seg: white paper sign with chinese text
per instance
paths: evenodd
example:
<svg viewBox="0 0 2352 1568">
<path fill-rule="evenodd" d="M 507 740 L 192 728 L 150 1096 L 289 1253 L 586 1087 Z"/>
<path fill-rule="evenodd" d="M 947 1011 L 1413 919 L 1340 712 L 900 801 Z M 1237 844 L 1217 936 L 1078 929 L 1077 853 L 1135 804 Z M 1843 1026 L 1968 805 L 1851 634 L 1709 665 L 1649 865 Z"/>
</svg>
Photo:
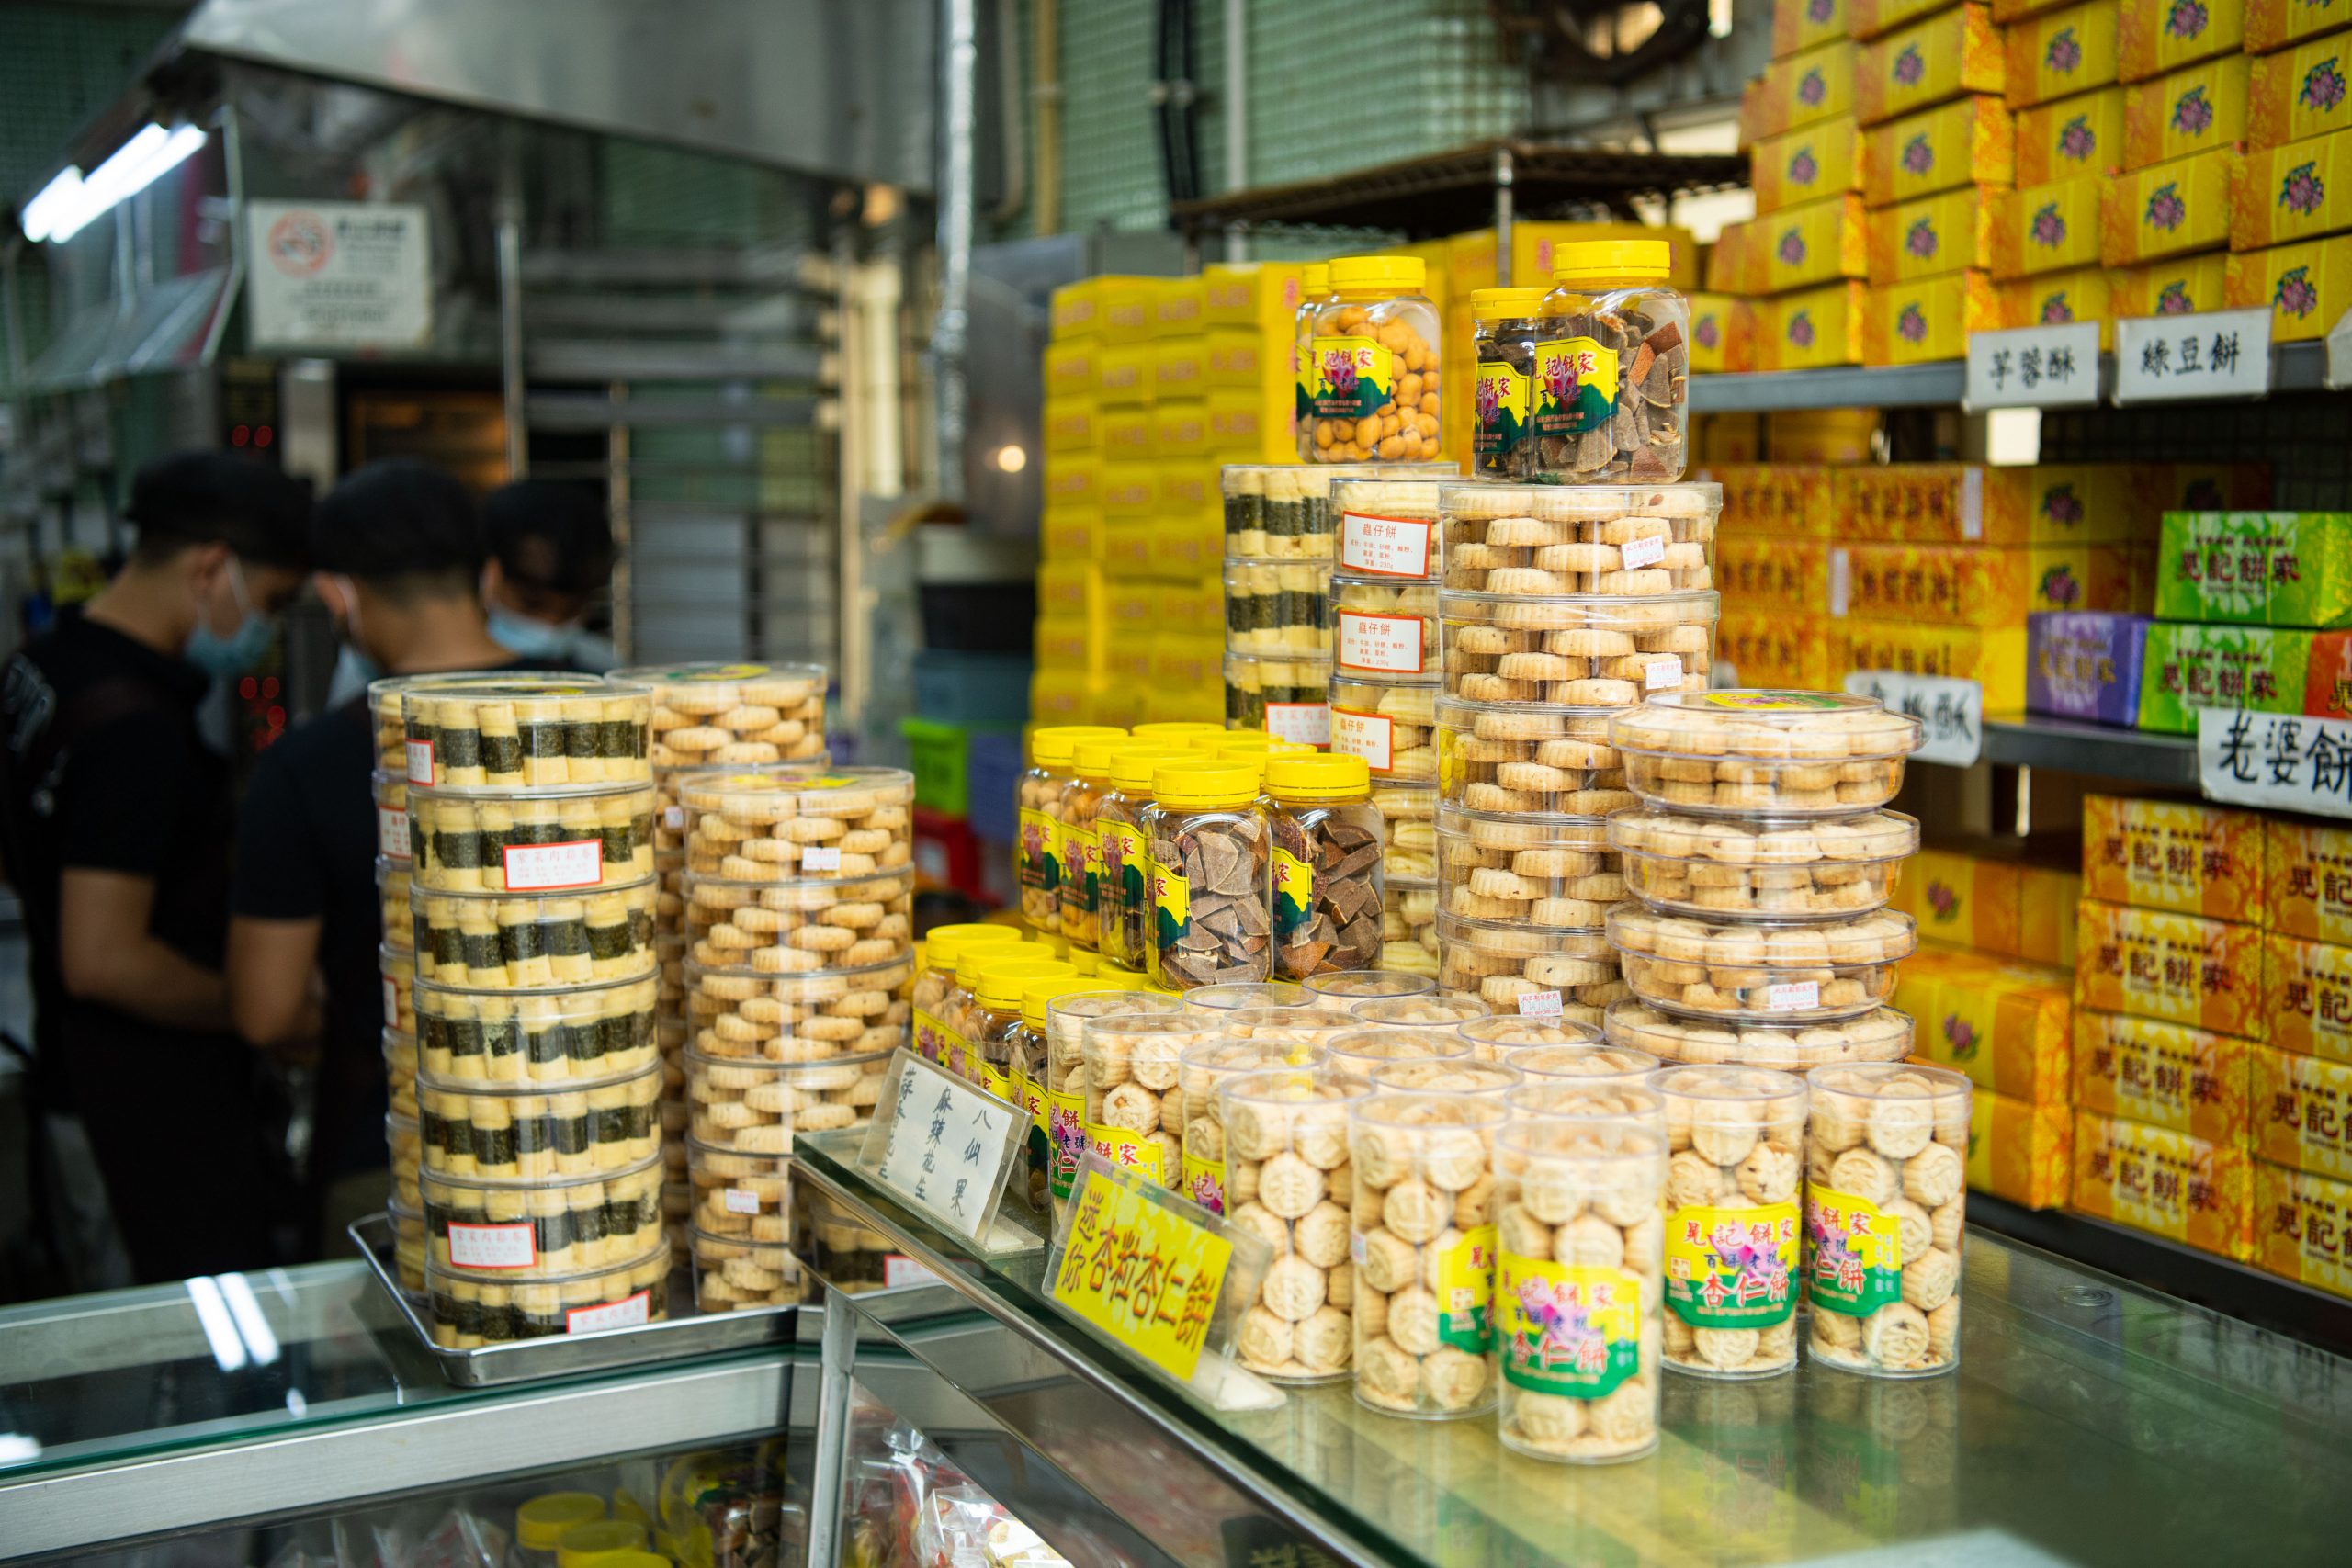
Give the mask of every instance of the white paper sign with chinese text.
<svg viewBox="0 0 2352 1568">
<path fill-rule="evenodd" d="M 2097 403 L 2099 394 L 2098 322 L 2044 324 L 1968 334 L 1964 404 L 1971 411 L 2009 407 L 2052 407 Z"/>
<path fill-rule="evenodd" d="M 2271 378 L 2270 310 L 2266 308 L 2119 320 L 2116 325 L 2116 403 L 2257 397 L 2268 392 Z"/>
<path fill-rule="evenodd" d="M 247 202 L 249 334 L 254 346 L 404 347 L 428 343 L 432 328 L 429 218 L 425 207 L 409 204 L 336 202 L 297 203 L 254 200 Z"/>
<path fill-rule="evenodd" d="M 2352 818 L 2352 721 L 2207 707 L 2199 711 L 2198 748 L 2200 785 L 2205 795 L 2212 800 Z"/>
<path fill-rule="evenodd" d="M 1845 676 L 1844 690 L 1849 694 L 1875 697 L 1887 708 L 1919 719 L 1924 728 L 1921 747 L 1914 755 L 1916 760 L 1965 767 L 1978 761 L 1983 745 L 1983 690 L 1980 682 L 1955 678 L 1883 671 L 1853 671 Z"/>
<path fill-rule="evenodd" d="M 1008 1102 L 903 1048 L 893 1060 L 861 1157 L 878 1183 L 933 1224 L 967 1242 L 978 1243 L 990 1231 L 1012 1163 L 1026 1152 L 1027 1119 Z"/>
</svg>

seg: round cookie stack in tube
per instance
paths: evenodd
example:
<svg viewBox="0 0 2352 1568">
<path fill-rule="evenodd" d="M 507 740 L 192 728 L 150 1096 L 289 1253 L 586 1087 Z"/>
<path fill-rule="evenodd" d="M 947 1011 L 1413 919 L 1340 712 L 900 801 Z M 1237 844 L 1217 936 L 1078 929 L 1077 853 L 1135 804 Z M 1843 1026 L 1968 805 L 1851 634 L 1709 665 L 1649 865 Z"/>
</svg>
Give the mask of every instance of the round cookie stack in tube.
<svg viewBox="0 0 2352 1568">
<path fill-rule="evenodd" d="M 1442 683 L 1433 716 L 1442 803 L 1437 835 L 1439 980 L 1442 991 L 1479 997 L 1495 1008 L 1590 1023 L 1624 993 L 1605 937 L 1605 915 L 1623 892 L 1604 818 L 1633 799 L 1607 733 L 1610 719 L 1652 693 L 1706 691 L 1718 601 L 1712 590 L 1712 547 L 1721 494 L 1714 484 L 1568 487 L 1445 483 L 1439 492 L 1443 580 L 1438 597 Z"/>
<path fill-rule="evenodd" d="M 388 989 L 387 1004 L 412 1024 L 424 1284 L 439 1342 L 462 1347 L 646 1321 L 666 1311 L 659 1048 L 656 1040 L 649 688 L 630 682 L 487 673 L 420 677 L 374 688 L 380 750 L 391 746 L 389 715 L 397 704 L 408 846 L 408 908 L 387 914 L 387 953 L 404 944 L 413 973 L 405 1006 Z M 391 780 L 379 780 L 379 837 L 390 863 Z"/>
</svg>

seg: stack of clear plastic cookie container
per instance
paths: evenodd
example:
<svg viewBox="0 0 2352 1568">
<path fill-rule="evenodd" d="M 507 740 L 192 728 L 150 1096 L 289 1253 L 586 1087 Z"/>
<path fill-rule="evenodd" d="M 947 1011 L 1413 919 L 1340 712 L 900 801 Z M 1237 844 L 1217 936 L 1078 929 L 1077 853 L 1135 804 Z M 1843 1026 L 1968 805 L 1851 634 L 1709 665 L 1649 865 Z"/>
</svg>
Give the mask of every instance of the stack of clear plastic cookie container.
<svg viewBox="0 0 2352 1568">
<path fill-rule="evenodd" d="M 1714 484 L 1579 487 L 1449 483 L 1439 489 L 1443 581 L 1438 597 L 1442 682 L 1432 714 L 1442 807 L 1437 827 L 1440 982 L 1445 991 L 1479 996 L 1497 1009 L 1593 1024 L 1624 993 L 1605 937 L 1605 914 L 1624 894 L 1604 819 L 1634 799 L 1607 733 L 1611 718 L 1655 692 L 1703 692 L 1708 685 L 1719 600 L 1712 589 L 1712 548 L 1721 493 Z"/>
<path fill-rule="evenodd" d="M 405 1144 L 411 1154 L 405 1165 L 396 1159 L 389 1205 L 401 1251 L 403 1280 L 412 1289 L 422 1290 L 421 1208 L 413 1154 L 417 1137 L 413 987 L 416 969 L 413 926 L 411 918 L 411 832 L 407 811 L 406 752 L 399 716 L 397 679 L 370 684 L 371 711 L 377 716 L 379 762 L 372 784 L 378 827 L 377 876 L 382 940 L 379 963 L 385 991 L 385 1047 L 390 1110 L 387 1143 L 396 1149 Z"/>
</svg>

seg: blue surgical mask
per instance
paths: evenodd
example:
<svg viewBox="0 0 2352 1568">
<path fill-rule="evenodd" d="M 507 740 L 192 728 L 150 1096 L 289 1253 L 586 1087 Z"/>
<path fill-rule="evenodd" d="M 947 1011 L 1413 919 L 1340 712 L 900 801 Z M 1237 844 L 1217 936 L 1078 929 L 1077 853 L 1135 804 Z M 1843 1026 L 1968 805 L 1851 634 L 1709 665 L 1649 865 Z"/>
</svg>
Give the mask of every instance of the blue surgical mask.
<svg viewBox="0 0 2352 1568">
<path fill-rule="evenodd" d="M 487 630 L 492 638 L 521 659 L 563 660 L 571 656 L 582 629 L 575 626 L 553 624 L 527 617 L 494 605 L 487 611 Z"/>
<path fill-rule="evenodd" d="M 233 678 L 250 670 L 266 654 L 274 637 L 273 622 L 252 605 L 246 592 L 239 561 L 232 556 L 228 562 L 229 583 L 243 617 L 235 632 L 225 638 L 212 632 L 200 617 L 184 650 L 186 659 L 216 678 Z"/>
</svg>

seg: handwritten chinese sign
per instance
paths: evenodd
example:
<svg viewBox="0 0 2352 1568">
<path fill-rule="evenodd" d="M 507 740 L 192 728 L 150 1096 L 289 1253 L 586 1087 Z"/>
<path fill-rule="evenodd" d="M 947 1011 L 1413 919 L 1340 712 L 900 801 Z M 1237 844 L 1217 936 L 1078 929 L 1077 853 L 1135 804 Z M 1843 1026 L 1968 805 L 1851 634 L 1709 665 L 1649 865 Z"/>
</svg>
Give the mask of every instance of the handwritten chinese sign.
<svg viewBox="0 0 2352 1568">
<path fill-rule="evenodd" d="M 946 1230 L 977 1242 L 992 1221 L 1012 1152 L 1025 1148 L 1026 1121 L 1009 1104 L 904 1050 L 900 1053 L 895 1086 L 886 1085 L 879 1157 L 875 1175 L 879 1182 Z"/>
<path fill-rule="evenodd" d="M 2097 403 L 2099 396 L 2099 323 L 2094 321 L 2031 326 L 1971 333 L 1967 338 L 1965 406 L 1972 410 L 2008 407 L 2051 407 Z"/>
<path fill-rule="evenodd" d="M 1180 1382 L 1191 1382 L 1207 1341 L 1234 1249 L 1225 1237 L 1095 1168 L 1083 1172 L 1050 1294 L 1062 1306 L 1109 1335 Z"/>
<path fill-rule="evenodd" d="M 1847 674 L 1843 687 L 1849 694 L 1877 698 L 1888 710 L 1904 713 L 1921 721 L 1924 729 L 1922 745 L 1915 754 L 1916 760 L 1958 766 L 1971 766 L 1981 755 L 1984 735 L 1982 685 L 1977 682 L 1949 677 L 1915 675 L 1890 671 L 1860 671 Z"/>
<path fill-rule="evenodd" d="M 2205 795 L 2213 800 L 2352 818 L 2352 721 L 2222 708 L 2204 708 L 2198 711 L 2198 743 L 2200 784 Z"/>
<path fill-rule="evenodd" d="M 2271 377 L 2270 310 L 2266 307 L 2246 310 L 2118 320 L 2116 325 L 2116 403 L 2263 396 L 2268 389 Z"/>
</svg>

